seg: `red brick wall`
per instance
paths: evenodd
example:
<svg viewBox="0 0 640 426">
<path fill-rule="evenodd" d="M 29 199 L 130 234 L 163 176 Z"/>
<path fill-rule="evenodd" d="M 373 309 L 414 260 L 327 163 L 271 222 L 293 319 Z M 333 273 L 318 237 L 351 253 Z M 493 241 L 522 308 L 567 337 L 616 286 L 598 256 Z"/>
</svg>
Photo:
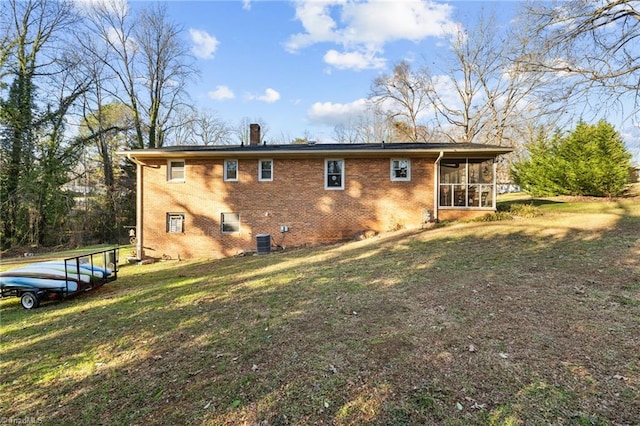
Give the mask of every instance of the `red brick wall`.
<svg viewBox="0 0 640 426">
<path fill-rule="evenodd" d="M 256 235 L 263 233 L 271 234 L 272 242 L 289 246 L 334 242 L 353 238 L 358 232 L 370 229 L 380 232 L 404 228 L 418 228 L 422 226 L 426 209 L 433 210 L 433 159 L 415 158 L 411 159 L 411 182 L 395 182 L 390 180 L 390 158 L 345 158 L 344 190 L 326 190 L 324 184 L 324 159 L 273 159 L 273 182 L 258 182 L 258 159 L 239 159 L 238 182 L 223 182 L 223 159 L 186 159 L 184 183 L 167 182 L 167 164 L 166 160 L 148 161 L 143 170 L 143 244 L 145 257 L 216 258 L 256 249 Z M 221 232 L 220 216 L 222 212 L 232 212 L 241 214 L 241 232 L 230 234 Z M 184 234 L 166 233 L 166 213 L 185 213 Z M 280 225 L 289 226 L 289 233 L 281 234 Z"/>
<path fill-rule="evenodd" d="M 452 220 L 471 220 L 485 215 L 494 211 L 491 209 L 464 209 L 462 208 L 458 209 L 440 208 L 438 212 L 438 217 L 439 221 Z"/>
</svg>

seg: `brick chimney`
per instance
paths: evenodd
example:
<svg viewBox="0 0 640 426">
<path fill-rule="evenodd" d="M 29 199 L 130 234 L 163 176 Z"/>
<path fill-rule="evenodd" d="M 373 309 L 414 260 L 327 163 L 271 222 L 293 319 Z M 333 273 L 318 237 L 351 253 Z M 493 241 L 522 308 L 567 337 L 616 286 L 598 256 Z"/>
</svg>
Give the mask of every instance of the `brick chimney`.
<svg viewBox="0 0 640 426">
<path fill-rule="evenodd" d="M 261 144 L 260 126 L 259 124 L 250 124 L 249 140 L 249 144 L 252 146 Z"/>
</svg>

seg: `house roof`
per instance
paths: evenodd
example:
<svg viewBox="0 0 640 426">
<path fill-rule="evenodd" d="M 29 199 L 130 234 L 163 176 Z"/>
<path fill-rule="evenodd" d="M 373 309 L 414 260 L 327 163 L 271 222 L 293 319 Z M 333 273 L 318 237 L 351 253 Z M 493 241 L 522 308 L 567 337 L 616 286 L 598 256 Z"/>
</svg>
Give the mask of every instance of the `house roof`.
<svg viewBox="0 0 640 426">
<path fill-rule="evenodd" d="M 493 157 L 511 152 L 511 148 L 492 145 L 465 143 L 456 144 L 448 143 L 381 143 L 359 144 L 339 144 L 309 143 L 307 144 L 269 144 L 247 145 L 188 145 L 170 146 L 154 149 L 132 150 L 119 151 L 119 155 L 125 155 L 130 158 L 142 159 L 165 158 L 192 158 L 197 157 L 206 158 L 257 157 L 265 156 L 287 158 L 301 158 L 325 156 L 373 157 L 407 155 L 416 156 L 438 156 L 441 152 L 445 158 L 477 156 L 477 157 Z"/>
</svg>

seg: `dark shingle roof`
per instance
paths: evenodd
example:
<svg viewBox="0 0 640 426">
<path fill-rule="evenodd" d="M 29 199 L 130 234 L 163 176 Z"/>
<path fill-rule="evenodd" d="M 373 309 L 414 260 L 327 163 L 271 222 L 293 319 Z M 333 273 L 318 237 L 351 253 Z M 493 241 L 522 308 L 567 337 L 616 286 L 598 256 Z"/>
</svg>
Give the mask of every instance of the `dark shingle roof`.
<svg viewBox="0 0 640 426">
<path fill-rule="evenodd" d="M 193 155 L 219 155 L 223 156 L 241 154 L 270 154 L 275 155 L 279 153 L 293 155 L 333 153 L 357 154 L 374 153 L 381 154 L 386 151 L 391 151 L 407 153 L 437 153 L 441 152 L 452 153 L 470 153 L 495 155 L 504 154 L 512 151 L 513 149 L 492 145 L 465 143 L 456 144 L 448 143 L 381 143 L 359 144 L 317 143 L 313 144 L 270 144 L 248 145 L 186 145 L 170 146 L 154 149 L 123 151 L 119 154 L 141 157 L 172 157 L 183 154 Z"/>
</svg>

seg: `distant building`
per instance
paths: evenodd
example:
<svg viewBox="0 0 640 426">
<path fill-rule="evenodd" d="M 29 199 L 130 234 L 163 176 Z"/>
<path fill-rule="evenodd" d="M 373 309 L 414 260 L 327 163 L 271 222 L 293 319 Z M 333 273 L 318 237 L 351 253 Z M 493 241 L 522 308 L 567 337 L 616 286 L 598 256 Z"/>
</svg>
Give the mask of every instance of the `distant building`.
<svg viewBox="0 0 640 426">
<path fill-rule="evenodd" d="M 631 166 L 629 179 L 630 183 L 636 183 L 640 182 L 640 165 Z"/>
</svg>

